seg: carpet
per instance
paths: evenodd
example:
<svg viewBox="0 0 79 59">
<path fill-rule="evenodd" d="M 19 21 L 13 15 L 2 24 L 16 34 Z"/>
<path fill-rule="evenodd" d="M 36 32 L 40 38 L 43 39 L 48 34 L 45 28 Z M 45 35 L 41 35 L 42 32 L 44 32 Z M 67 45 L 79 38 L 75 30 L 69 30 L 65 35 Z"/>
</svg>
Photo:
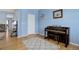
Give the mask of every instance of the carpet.
<svg viewBox="0 0 79 59">
<path fill-rule="evenodd" d="M 58 46 L 52 43 L 52 44 L 46 40 L 45 39 L 35 38 L 29 38 L 31 39 L 27 39 L 23 41 L 23 43 L 27 49 L 28 48 L 30 50 L 58 50 Z"/>
</svg>

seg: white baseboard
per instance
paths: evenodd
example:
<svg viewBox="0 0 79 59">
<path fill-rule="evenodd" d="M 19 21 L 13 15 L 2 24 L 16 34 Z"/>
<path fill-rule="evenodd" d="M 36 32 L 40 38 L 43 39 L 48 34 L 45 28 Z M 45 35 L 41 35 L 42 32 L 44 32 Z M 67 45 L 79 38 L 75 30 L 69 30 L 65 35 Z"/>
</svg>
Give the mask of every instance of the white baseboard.
<svg viewBox="0 0 79 59">
<path fill-rule="evenodd" d="M 43 36 L 45 35 L 40 33 L 38 33 Z"/>
<path fill-rule="evenodd" d="M 28 35 L 23 35 L 17 37 L 20 38 L 25 37 L 31 35 L 31 34 L 26 34 Z M 34 33 L 32 34 L 37 34 L 38 33 Z"/>
<path fill-rule="evenodd" d="M 28 36 L 29 35 L 22 35 L 20 36 L 17 37 L 20 38 Z"/>
<path fill-rule="evenodd" d="M 70 44 L 77 46 L 79 46 L 79 44 L 74 43 L 70 42 Z"/>
</svg>

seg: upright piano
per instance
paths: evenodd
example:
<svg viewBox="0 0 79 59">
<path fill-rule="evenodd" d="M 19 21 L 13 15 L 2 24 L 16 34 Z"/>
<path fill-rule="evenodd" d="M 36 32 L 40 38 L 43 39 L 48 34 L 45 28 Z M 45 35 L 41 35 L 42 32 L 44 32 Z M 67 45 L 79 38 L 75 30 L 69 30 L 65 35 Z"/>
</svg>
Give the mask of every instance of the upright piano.
<svg viewBox="0 0 79 59">
<path fill-rule="evenodd" d="M 57 26 L 47 26 L 45 29 L 45 38 L 50 38 L 54 40 L 57 40 L 59 44 L 59 42 L 61 42 L 65 44 L 65 46 L 66 48 L 69 44 L 69 27 L 65 27 Z"/>
</svg>

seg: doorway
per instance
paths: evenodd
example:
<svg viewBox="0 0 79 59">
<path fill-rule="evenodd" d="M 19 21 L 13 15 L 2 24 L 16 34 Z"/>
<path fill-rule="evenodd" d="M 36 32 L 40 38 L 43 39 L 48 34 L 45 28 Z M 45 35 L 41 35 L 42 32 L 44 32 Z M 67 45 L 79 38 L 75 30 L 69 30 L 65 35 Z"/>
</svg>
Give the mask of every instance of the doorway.
<svg viewBox="0 0 79 59">
<path fill-rule="evenodd" d="M 16 37 L 17 35 L 17 24 L 18 24 L 16 20 L 13 20 L 9 19 L 11 20 L 7 20 L 7 34 L 11 37 Z"/>
<path fill-rule="evenodd" d="M 35 15 L 31 14 L 28 14 L 28 35 L 33 34 L 35 34 Z"/>
</svg>

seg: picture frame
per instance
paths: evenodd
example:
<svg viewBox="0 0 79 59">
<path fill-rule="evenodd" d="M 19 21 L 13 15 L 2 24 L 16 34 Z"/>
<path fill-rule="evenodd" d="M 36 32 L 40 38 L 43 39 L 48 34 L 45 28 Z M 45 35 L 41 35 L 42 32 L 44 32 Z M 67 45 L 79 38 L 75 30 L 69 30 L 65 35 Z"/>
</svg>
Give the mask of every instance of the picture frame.
<svg viewBox="0 0 79 59">
<path fill-rule="evenodd" d="M 64 10 L 61 9 L 53 11 L 53 17 L 54 19 L 58 18 L 62 18 L 63 16 L 63 11 Z"/>
</svg>

